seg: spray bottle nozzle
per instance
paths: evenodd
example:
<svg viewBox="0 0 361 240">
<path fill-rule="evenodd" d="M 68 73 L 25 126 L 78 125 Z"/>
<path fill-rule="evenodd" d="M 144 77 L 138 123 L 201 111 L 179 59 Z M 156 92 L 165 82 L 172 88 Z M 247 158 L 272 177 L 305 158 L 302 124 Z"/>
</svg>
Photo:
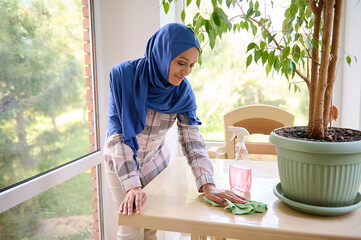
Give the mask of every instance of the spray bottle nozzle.
<svg viewBox="0 0 361 240">
<path fill-rule="evenodd" d="M 244 143 L 245 141 L 244 139 L 246 135 L 249 135 L 249 132 L 244 128 L 240 127 L 228 126 L 228 128 L 232 133 L 231 141 L 232 140 L 237 136 L 237 143 Z"/>
</svg>

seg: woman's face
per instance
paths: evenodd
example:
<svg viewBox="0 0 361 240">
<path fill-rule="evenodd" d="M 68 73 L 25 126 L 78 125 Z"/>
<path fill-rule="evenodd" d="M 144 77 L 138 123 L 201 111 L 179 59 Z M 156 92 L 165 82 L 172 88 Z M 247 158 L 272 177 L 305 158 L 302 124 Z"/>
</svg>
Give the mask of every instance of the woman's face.
<svg viewBox="0 0 361 240">
<path fill-rule="evenodd" d="M 193 47 L 189 49 L 180 54 L 175 58 L 171 61 L 169 69 L 169 81 L 172 85 L 177 86 L 182 82 L 185 77 L 191 73 L 194 66 L 198 59 L 199 53 L 198 49 L 195 47 Z"/>
</svg>

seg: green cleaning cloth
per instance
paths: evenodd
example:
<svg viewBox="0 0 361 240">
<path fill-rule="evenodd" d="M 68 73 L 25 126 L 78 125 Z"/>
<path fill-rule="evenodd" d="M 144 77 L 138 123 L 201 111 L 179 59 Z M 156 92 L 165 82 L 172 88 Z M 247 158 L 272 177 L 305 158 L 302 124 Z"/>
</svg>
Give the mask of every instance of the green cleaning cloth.
<svg viewBox="0 0 361 240">
<path fill-rule="evenodd" d="M 244 204 L 238 203 L 234 203 L 227 199 L 224 200 L 226 200 L 228 204 L 224 209 L 229 209 L 232 213 L 236 215 L 245 214 L 249 214 L 257 212 L 261 212 L 261 213 L 265 212 L 267 208 L 267 204 L 262 203 L 254 201 L 248 200 L 247 199 L 248 203 Z M 215 207 L 223 207 L 223 205 L 221 205 L 209 199 L 205 196 L 204 195 L 203 200 L 208 203 Z"/>
</svg>

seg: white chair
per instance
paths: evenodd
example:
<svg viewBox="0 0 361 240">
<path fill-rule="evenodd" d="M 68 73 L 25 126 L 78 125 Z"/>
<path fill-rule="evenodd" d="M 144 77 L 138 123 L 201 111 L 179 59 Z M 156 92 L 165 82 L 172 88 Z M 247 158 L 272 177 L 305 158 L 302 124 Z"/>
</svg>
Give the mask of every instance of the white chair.
<svg viewBox="0 0 361 240">
<path fill-rule="evenodd" d="M 225 158 L 233 159 L 235 156 L 235 140 L 231 141 L 232 133 L 228 130 L 228 126 L 244 127 L 251 135 L 258 134 L 268 135 L 276 128 L 288 126 L 293 126 L 295 118 L 294 115 L 282 109 L 273 106 L 265 105 L 250 105 L 235 109 L 224 115 L 225 139 L 225 146 L 215 149 L 210 149 L 208 152 L 210 157 Z M 247 142 L 246 138 L 246 144 L 249 154 L 259 154 L 276 155 L 275 146 L 267 141 L 257 142 Z"/>
</svg>

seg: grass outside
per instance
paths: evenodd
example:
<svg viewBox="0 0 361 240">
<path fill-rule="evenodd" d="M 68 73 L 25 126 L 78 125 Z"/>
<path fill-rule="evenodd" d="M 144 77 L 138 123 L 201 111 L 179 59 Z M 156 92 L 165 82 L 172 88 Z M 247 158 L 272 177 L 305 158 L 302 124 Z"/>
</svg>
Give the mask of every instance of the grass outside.
<svg viewBox="0 0 361 240">
<path fill-rule="evenodd" d="M 73 178 L 1 214 L 0 215 L 0 239 L 19 239 L 23 240 L 28 239 L 36 240 L 57 239 L 92 239 L 92 215 L 93 211 L 92 206 L 91 181 L 90 169 Z M 56 146 L 59 150 L 49 160 L 52 162 L 45 164 L 51 168 L 72 160 L 85 154 L 89 153 L 88 126 L 87 122 L 78 120 L 76 121 L 65 121 L 58 125 L 61 140 Z"/>
</svg>

